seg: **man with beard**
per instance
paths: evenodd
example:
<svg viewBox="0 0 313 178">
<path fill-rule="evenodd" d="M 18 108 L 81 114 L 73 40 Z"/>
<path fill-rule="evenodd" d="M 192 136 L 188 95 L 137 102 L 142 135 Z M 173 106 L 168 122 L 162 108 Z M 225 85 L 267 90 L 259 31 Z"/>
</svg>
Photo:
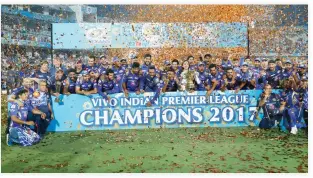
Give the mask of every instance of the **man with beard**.
<svg viewBox="0 0 313 178">
<path fill-rule="evenodd" d="M 172 66 L 171 67 L 173 70 L 176 77 L 179 78 L 180 74 L 181 74 L 182 70 L 181 66 L 179 66 L 179 61 L 176 59 L 175 58 L 172 62 Z"/>
<path fill-rule="evenodd" d="M 77 77 L 75 71 L 75 69 L 69 69 L 68 71 L 68 75 L 67 79 L 64 80 L 62 84 L 63 84 L 63 93 L 67 95 L 72 94 L 76 94 L 75 90 L 76 86 Z"/>
<path fill-rule="evenodd" d="M 140 64 L 138 62 L 134 62 L 132 65 L 132 69 L 128 74 L 127 73 L 123 79 L 122 88 L 123 86 L 123 91 L 125 95 L 126 99 L 128 97 L 128 93 L 131 92 L 136 92 L 137 95 L 141 94 L 140 93 L 140 81 L 141 77 L 139 75 L 139 70 Z"/>
<path fill-rule="evenodd" d="M 159 78 L 159 79 L 164 81 L 164 80 L 167 76 L 167 71 L 169 71 L 171 67 L 171 62 L 169 60 L 165 60 L 164 63 L 163 67 L 159 69 L 161 70 L 157 71 L 156 69 L 157 75 Z"/>
<path fill-rule="evenodd" d="M 155 94 L 153 98 L 146 104 L 148 107 L 152 105 L 159 96 L 163 85 L 160 81 L 160 80 L 156 75 L 156 71 L 154 66 L 150 66 L 148 70 L 148 74 L 144 77 L 141 78 L 140 83 L 140 91 L 143 95 L 144 92 L 155 92 Z"/>
<path fill-rule="evenodd" d="M 164 85 L 162 91 L 163 93 L 168 92 L 173 92 L 178 91 L 179 87 L 179 83 L 180 83 L 176 75 L 175 76 L 175 71 L 172 69 L 170 69 L 167 73 L 167 78 L 164 79 Z"/>
<path fill-rule="evenodd" d="M 109 101 L 110 99 L 109 94 L 119 93 L 120 92 L 120 88 L 119 84 L 116 80 L 114 76 L 114 71 L 112 69 L 108 69 L 106 72 L 106 74 L 103 79 L 99 79 L 98 84 L 98 94 L 104 98 L 105 99 Z"/>
<path fill-rule="evenodd" d="M 211 85 L 211 90 L 220 90 L 222 85 L 221 81 L 222 81 L 223 76 L 219 71 L 218 73 L 217 68 L 215 64 L 211 64 L 209 67 L 210 73 L 208 76 L 209 81 L 209 85 Z"/>
<path fill-rule="evenodd" d="M 262 77 L 259 78 L 259 83 L 270 84 L 273 89 L 278 89 L 280 88 L 279 81 L 281 75 L 281 71 L 280 70 L 276 70 L 276 64 L 274 60 L 270 60 L 268 63 L 268 68 L 265 75 L 263 73 Z"/>
<path fill-rule="evenodd" d="M 307 70 L 304 64 L 300 64 L 298 67 L 298 72 L 294 72 L 295 78 L 297 84 L 300 84 L 301 79 L 305 77 L 308 78 L 308 75 Z"/>
<path fill-rule="evenodd" d="M 97 82 L 95 81 L 91 81 L 89 73 L 87 71 L 83 71 L 82 74 L 82 78 L 81 80 L 77 80 L 76 85 L 75 91 L 77 95 L 78 94 L 89 96 L 92 94 L 96 94 L 97 92 Z"/>
<path fill-rule="evenodd" d="M 291 76 L 293 76 L 293 69 L 292 62 L 290 60 L 286 60 L 285 65 L 285 67 L 282 72 L 280 78 L 281 81 L 287 79 Z"/>
<path fill-rule="evenodd" d="M 141 67 L 141 72 L 142 70 L 143 75 L 146 75 L 150 66 L 152 65 L 152 61 L 151 56 L 150 54 L 145 54 L 144 59 L 144 63 Z"/>
<path fill-rule="evenodd" d="M 222 85 L 221 89 L 222 91 L 227 90 L 235 90 L 239 87 L 241 78 L 240 75 L 240 74 L 234 72 L 233 68 L 228 68 L 224 71 L 226 71 L 226 78 L 222 81 Z"/>
</svg>

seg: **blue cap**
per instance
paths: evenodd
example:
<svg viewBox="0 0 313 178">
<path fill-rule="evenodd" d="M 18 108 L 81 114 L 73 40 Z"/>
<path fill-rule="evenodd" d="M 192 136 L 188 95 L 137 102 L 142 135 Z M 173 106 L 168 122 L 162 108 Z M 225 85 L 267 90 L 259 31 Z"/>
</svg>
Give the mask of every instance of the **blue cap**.
<svg viewBox="0 0 313 178">
<path fill-rule="evenodd" d="M 255 58 L 254 62 L 255 61 L 257 61 L 261 62 L 261 59 L 259 58 Z"/>
<path fill-rule="evenodd" d="M 245 62 L 241 65 L 244 66 L 249 66 L 248 63 Z"/>
<path fill-rule="evenodd" d="M 299 64 L 298 68 L 305 68 L 305 65 L 303 64 Z"/>
<path fill-rule="evenodd" d="M 84 76 L 90 74 L 85 70 L 83 70 L 81 74 Z"/>
<path fill-rule="evenodd" d="M 293 63 L 289 60 L 286 60 L 285 63 L 289 63 L 291 64 Z"/>
<path fill-rule="evenodd" d="M 268 59 L 266 58 L 262 58 L 262 61 L 268 61 Z"/>
<path fill-rule="evenodd" d="M 206 65 L 202 62 L 200 62 L 199 61 L 198 66 L 202 65 Z"/>
<path fill-rule="evenodd" d="M 113 62 L 118 62 L 119 60 L 119 58 L 115 56 L 114 58 L 113 56 Z"/>
<path fill-rule="evenodd" d="M 164 61 L 164 65 L 168 65 L 171 64 L 170 61 L 166 60 Z"/>
</svg>

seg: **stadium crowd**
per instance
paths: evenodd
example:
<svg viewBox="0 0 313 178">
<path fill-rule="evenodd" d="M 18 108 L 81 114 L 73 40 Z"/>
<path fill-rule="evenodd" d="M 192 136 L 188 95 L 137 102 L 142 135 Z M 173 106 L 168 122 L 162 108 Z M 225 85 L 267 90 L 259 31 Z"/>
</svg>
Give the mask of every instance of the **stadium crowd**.
<svg viewBox="0 0 313 178">
<path fill-rule="evenodd" d="M 225 50 L 220 57 L 199 53 L 200 57 L 189 56 L 182 60 L 173 59 L 171 60 L 165 59 L 162 64 L 155 65 L 150 54 L 144 55 L 143 59 L 138 59 L 135 55 L 128 59 L 108 56 L 109 55 L 95 56 L 89 56 L 86 64 L 80 59 L 72 58 L 68 61 L 62 60 L 58 55 L 54 58 L 52 64 L 46 61 L 42 61 L 39 66 L 26 66 L 19 77 L 19 82 L 14 81 L 10 69 L 5 76 L 9 94 L 10 110 L 9 125 L 7 131 L 7 145 L 18 143 L 23 146 L 33 145 L 42 139 L 50 122 L 54 118 L 51 106 L 53 102 L 62 104 L 63 95 L 78 94 L 92 97 L 92 94 L 97 94 L 110 101 L 110 95 L 116 93 L 124 93 L 127 98 L 130 92 L 138 94 L 146 92 L 155 92 L 154 97 L 146 103 L 147 107 L 152 106 L 161 93 L 183 91 L 183 92 L 206 91 L 207 97 L 215 90 L 234 90 L 235 94 L 242 90 L 264 90 L 258 102 L 258 110 L 263 109 L 264 115 L 258 127 L 267 129 L 279 126 L 280 130 L 296 134 L 299 128 L 307 126 L 308 108 L 308 64 L 306 60 L 300 62 L 286 58 L 278 58 L 274 60 L 256 57 L 234 58 Z M 281 89 L 279 94 L 272 92 L 272 89 Z M 51 95 L 57 98 L 51 102 Z M 300 122 L 304 118 L 306 123 Z M 66 67 L 63 63 L 69 63 Z"/>
</svg>

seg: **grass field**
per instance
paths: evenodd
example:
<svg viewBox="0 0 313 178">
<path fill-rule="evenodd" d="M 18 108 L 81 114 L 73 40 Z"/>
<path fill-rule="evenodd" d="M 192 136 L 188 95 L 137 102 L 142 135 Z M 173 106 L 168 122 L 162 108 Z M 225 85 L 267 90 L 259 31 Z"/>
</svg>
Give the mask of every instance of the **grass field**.
<svg viewBox="0 0 313 178">
<path fill-rule="evenodd" d="M 255 127 L 229 128 L 191 128 L 169 129 L 126 130 L 116 131 L 92 131 L 57 133 L 49 133 L 41 143 L 30 147 L 22 147 L 15 145 L 9 148 L 5 143 L 5 139 L 4 128 L 5 120 L 2 120 L 2 127 L 1 138 L 2 142 L 1 153 L 1 173 L 20 173 L 24 172 L 35 173 L 39 172 L 54 173 L 72 173 L 76 172 L 83 173 L 96 173 L 123 172 L 138 173 L 143 172 L 156 173 L 173 172 L 177 173 L 182 172 L 188 172 L 235 173 L 239 172 L 250 173 L 286 172 L 297 173 L 308 173 L 308 140 L 302 131 L 296 136 L 280 132 L 276 129 L 268 130 L 259 130 Z M 6 112 L 2 105 L 2 113 Z"/>
</svg>

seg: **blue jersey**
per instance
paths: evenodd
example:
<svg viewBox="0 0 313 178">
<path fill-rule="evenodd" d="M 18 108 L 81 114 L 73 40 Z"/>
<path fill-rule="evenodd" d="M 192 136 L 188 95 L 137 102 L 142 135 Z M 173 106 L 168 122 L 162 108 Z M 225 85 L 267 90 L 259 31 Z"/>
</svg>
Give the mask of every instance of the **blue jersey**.
<svg viewBox="0 0 313 178">
<path fill-rule="evenodd" d="M 10 111 L 10 116 L 15 116 L 19 119 L 23 121 L 26 121 L 27 120 L 28 112 L 31 112 L 32 111 L 32 107 L 26 103 L 24 101 L 24 105 L 25 106 L 21 107 L 16 103 L 14 101 L 10 107 L 9 113 Z M 17 123 L 12 120 L 11 119 L 10 127 L 20 127 L 21 125 Z"/>
<path fill-rule="evenodd" d="M 178 85 L 176 81 L 177 80 L 169 80 L 166 88 L 166 92 L 168 92 L 177 91 L 178 89 Z"/>
<path fill-rule="evenodd" d="M 212 80 L 214 80 L 214 78 L 217 82 L 217 84 L 214 90 L 220 90 L 222 85 L 222 81 L 223 75 L 220 73 L 218 72 L 214 75 L 211 74 L 211 72 L 208 76 L 209 81 L 209 85 L 213 86 L 212 85 Z"/>
<path fill-rule="evenodd" d="M 230 79 L 226 77 L 227 78 L 224 80 L 222 80 L 222 84 L 225 85 L 225 81 L 226 79 L 227 83 L 226 86 L 225 86 L 227 90 L 235 90 L 239 87 L 241 78 L 240 76 L 241 75 L 237 73 L 235 79 L 234 78 L 234 83 L 230 83 L 233 81 L 233 78 L 230 78 Z"/>
<path fill-rule="evenodd" d="M 85 69 L 88 73 L 92 70 L 97 71 L 99 70 L 97 66 L 95 65 L 93 66 L 85 66 L 84 71 Z"/>
<path fill-rule="evenodd" d="M 98 93 L 104 92 L 108 94 L 112 94 L 121 92 L 120 91 L 120 88 L 118 83 L 114 80 L 103 80 L 99 79 L 98 84 Z"/>
<path fill-rule="evenodd" d="M 199 91 L 206 91 L 206 87 L 209 83 L 209 80 L 208 75 L 210 75 L 206 72 L 199 72 L 198 79 L 199 77 L 200 83 L 201 84 L 196 84 L 196 90 Z"/>
<path fill-rule="evenodd" d="M 126 85 L 126 89 L 129 91 L 134 92 L 139 91 L 140 79 L 142 77 L 138 76 L 140 75 L 134 74 L 131 72 L 129 72 L 123 79 L 123 83 L 127 84 Z"/>
<path fill-rule="evenodd" d="M 246 84 L 240 89 L 243 90 L 247 90 L 255 88 L 251 85 L 251 81 L 253 80 L 253 76 L 252 72 L 248 72 L 250 71 L 244 73 L 244 72 L 241 71 L 239 74 L 240 74 L 240 78 L 239 76 L 238 79 L 240 82 L 246 82 Z"/>
<path fill-rule="evenodd" d="M 281 75 L 281 71 L 280 70 L 270 71 L 269 68 L 266 72 L 266 76 L 265 77 L 266 83 L 271 85 L 273 87 L 271 88 L 275 88 L 279 87 L 279 80 Z"/>
<path fill-rule="evenodd" d="M 140 89 L 145 90 L 147 92 L 156 92 L 160 87 L 161 89 L 161 86 L 159 78 L 157 76 L 151 77 L 150 75 L 146 75 L 145 78 L 144 76 L 140 82 Z"/>
<path fill-rule="evenodd" d="M 40 95 L 36 98 L 34 96 L 31 100 L 31 104 L 32 108 L 36 108 L 41 111 L 46 113 L 49 112 L 48 105 L 50 103 L 50 99 L 49 94 L 45 92 L 39 91 Z"/>
<path fill-rule="evenodd" d="M 96 80 L 92 81 L 88 80 L 89 81 L 77 80 L 76 84 L 77 85 L 75 86 L 80 88 L 80 91 L 90 91 L 95 89 L 96 87 L 97 89 L 97 82 Z"/>
<path fill-rule="evenodd" d="M 283 91 L 281 96 L 282 100 L 286 102 L 286 107 L 289 108 L 299 108 L 300 106 L 300 94 L 290 89 Z"/>
<path fill-rule="evenodd" d="M 280 80 L 284 80 L 289 78 L 289 77 L 293 75 L 293 71 L 291 68 L 290 70 L 284 69 L 281 74 L 280 76 Z"/>
<path fill-rule="evenodd" d="M 63 85 L 64 88 L 66 85 L 66 81 L 69 81 L 69 85 L 67 89 L 69 93 L 74 94 L 77 92 L 75 90 L 76 86 L 76 82 L 71 80 L 72 79 L 67 78 L 69 79 L 63 80 L 62 86 Z"/>
<path fill-rule="evenodd" d="M 32 77 L 44 80 L 48 82 L 50 78 L 50 76 L 51 76 L 49 72 L 44 73 L 39 70 L 35 72 L 30 76 Z"/>
<path fill-rule="evenodd" d="M 148 70 L 151 65 L 149 65 L 143 64 L 141 67 L 141 69 L 143 73 L 143 75 L 147 74 L 148 72 Z"/>
<path fill-rule="evenodd" d="M 230 60 L 224 61 L 223 59 L 222 61 L 222 65 L 221 65 L 223 70 L 224 70 L 230 66 L 232 66 L 232 64 Z"/>
<path fill-rule="evenodd" d="M 189 70 L 197 70 L 197 67 L 199 66 L 195 65 L 190 65 Z"/>
<path fill-rule="evenodd" d="M 116 69 L 118 68 L 113 68 L 115 78 L 118 83 L 122 80 L 126 72 L 123 67 L 119 67 L 121 68 Z"/>
<path fill-rule="evenodd" d="M 108 68 L 106 65 L 105 67 L 101 65 L 98 69 L 99 74 L 102 75 L 102 74 L 106 75 L 106 72 Z"/>
<path fill-rule="evenodd" d="M 266 99 L 265 103 L 262 107 L 264 115 L 264 119 L 265 118 L 271 119 L 274 115 L 275 116 L 279 114 L 279 110 L 281 99 L 279 95 L 277 94 L 271 93 L 271 95 Z M 259 101 L 260 103 L 260 100 L 263 98 L 260 98 Z"/>
</svg>

